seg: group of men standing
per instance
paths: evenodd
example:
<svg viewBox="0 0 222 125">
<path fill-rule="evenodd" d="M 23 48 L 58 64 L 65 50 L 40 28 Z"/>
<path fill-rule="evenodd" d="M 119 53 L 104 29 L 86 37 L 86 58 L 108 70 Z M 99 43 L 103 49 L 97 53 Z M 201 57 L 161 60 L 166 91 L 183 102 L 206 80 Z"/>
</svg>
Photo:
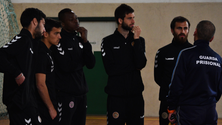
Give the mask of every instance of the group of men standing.
<svg viewBox="0 0 222 125">
<path fill-rule="evenodd" d="M 9 114 L 10 125 L 69 125 L 73 124 L 84 125 L 86 117 L 86 94 L 88 90 L 83 70 L 84 65 L 85 66 L 90 69 L 94 67 L 95 63 L 95 58 L 92 52 L 92 47 L 87 38 L 87 30 L 84 28 L 79 26 L 78 18 L 72 10 L 67 8 L 60 11 L 58 15 L 60 21 L 57 21 L 47 18 L 45 14 L 40 10 L 36 8 L 28 8 L 23 11 L 20 20 L 23 28 L 19 34 L 15 36 L 12 40 L 3 46 L 0 50 L 1 62 L 0 71 L 4 72 L 3 103 L 7 106 L 7 110 Z"/>
<path fill-rule="evenodd" d="M 91 70 L 95 65 L 95 58 L 92 51 L 92 47 L 87 38 L 87 31 L 84 27 L 80 27 L 77 15 L 70 8 L 65 8 L 58 13 L 59 22 L 48 18 L 42 11 L 36 8 L 28 8 L 23 11 L 20 20 L 23 28 L 20 33 L 0 49 L 0 71 L 4 73 L 3 103 L 7 106 L 7 110 L 9 114 L 10 125 L 79 125 L 85 125 L 86 118 L 87 102 L 86 94 L 88 89 L 83 70 L 84 65 Z M 213 40 L 215 29 L 214 25 L 209 21 L 203 21 L 199 23 L 194 34 L 194 47 L 187 40 L 190 27 L 190 22 L 185 18 L 180 16 L 173 19 L 171 23 L 171 31 L 174 36 L 172 43 L 158 50 L 156 57 L 154 73 L 155 80 L 160 87 L 160 96 L 161 104 L 159 113 L 161 125 L 168 125 L 169 122 L 187 125 L 216 124 L 217 116 L 215 105 L 220 96 L 219 84 L 221 80 L 221 57 L 212 50 L 209 46 L 209 42 Z M 105 87 L 105 91 L 108 95 L 107 102 L 107 125 L 144 125 L 144 100 L 142 94 L 144 87 L 140 71 L 146 66 L 145 43 L 144 38 L 140 36 L 141 32 L 141 28 L 135 25 L 135 17 L 134 10 L 126 4 L 122 4 L 115 9 L 115 18 L 118 26 L 114 33 L 108 36 L 103 38 L 101 45 L 102 58 L 108 78 L 107 86 Z M 171 117 L 176 114 L 176 119 Z M 206 119 L 198 120 L 203 117 Z"/>
</svg>

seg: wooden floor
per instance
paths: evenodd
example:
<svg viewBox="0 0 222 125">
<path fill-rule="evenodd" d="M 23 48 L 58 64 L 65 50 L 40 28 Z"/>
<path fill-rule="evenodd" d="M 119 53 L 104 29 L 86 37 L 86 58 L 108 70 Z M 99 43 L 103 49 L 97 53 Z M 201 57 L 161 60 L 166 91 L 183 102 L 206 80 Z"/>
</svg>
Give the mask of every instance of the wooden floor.
<svg viewBox="0 0 222 125">
<path fill-rule="evenodd" d="M 106 125 L 106 116 L 87 116 L 86 121 L 86 125 Z M 156 117 L 145 117 L 144 121 L 144 125 L 159 125 L 158 118 Z M 0 120 L 0 125 L 9 125 L 9 120 L 7 119 L 4 119 Z M 222 125 L 222 119 L 219 119 L 218 121 L 218 125 Z"/>
</svg>

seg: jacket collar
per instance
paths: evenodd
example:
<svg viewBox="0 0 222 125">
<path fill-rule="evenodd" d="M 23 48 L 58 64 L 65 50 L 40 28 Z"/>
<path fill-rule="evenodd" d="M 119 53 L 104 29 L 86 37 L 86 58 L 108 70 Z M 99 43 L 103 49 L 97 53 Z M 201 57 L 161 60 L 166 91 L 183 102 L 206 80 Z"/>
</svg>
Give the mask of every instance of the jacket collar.
<svg viewBox="0 0 222 125">
<path fill-rule="evenodd" d="M 78 34 L 75 32 L 71 32 L 73 33 L 68 32 L 63 28 L 62 27 L 61 34 L 62 34 L 70 36 L 76 36 Z"/>
<path fill-rule="evenodd" d="M 29 37 L 33 40 L 32 34 L 29 32 L 29 30 L 23 28 L 20 33 L 21 34 L 27 35 Z"/>
<path fill-rule="evenodd" d="M 115 35 L 121 36 L 125 38 L 118 30 L 118 28 L 116 28 L 116 30 L 114 32 Z M 134 35 L 130 30 L 129 33 L 127 37 L 128 38 Z"/>
<path fill-rule="evenodd" d="M 194 42 L 194 45 L 203 44 L 205 44 L 209 45 L 209 41 L 202 40 L 198 40 Z"/>
</svg>

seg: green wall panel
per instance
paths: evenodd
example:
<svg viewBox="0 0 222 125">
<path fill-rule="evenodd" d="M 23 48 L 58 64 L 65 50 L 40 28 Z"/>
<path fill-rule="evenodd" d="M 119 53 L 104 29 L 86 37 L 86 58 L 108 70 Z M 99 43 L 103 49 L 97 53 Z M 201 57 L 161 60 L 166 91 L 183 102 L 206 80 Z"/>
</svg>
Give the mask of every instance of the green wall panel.
<svg viewBox="0 0 222 125">
<path fill-rule="evenodd" d="M 87 104 L 88 108 L 87 110 L 87 114 L 96 115 L 102 115 L 106 114 L 106 103 L 107 95 L 104 91 L 105 85 L 106 87 L 108 77 L 105 71 L 102 60 L 101 53 L 96 51 L 94 54 L 96 59 L 96 63 L 94 68 L 92 69 L 88 69 L 85 67 L 84 66 L 84 71 L 87 83 L 88 83 L 89 91 L 87 94 Z"/>
</svg>

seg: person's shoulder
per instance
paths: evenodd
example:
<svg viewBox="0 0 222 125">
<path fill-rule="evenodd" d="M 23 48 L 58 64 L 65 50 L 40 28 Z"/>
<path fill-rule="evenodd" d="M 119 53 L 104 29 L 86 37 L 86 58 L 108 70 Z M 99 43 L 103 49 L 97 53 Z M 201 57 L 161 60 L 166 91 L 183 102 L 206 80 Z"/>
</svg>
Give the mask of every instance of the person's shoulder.
<svg viewBox="0 0 222 125">
<path fill-rule="evenodd" d="M 191 46 L 186 48 L 185 48 L 180 51 L 181 55 L 184 55 L 186 57 L 193 55 L 198 54 L 198 49 L 196 49 L 196 46 Z"/>
<path fill-rule="evenodd" d="M 173 47 L 172 43 L 168 43 L 170 44 L 165 45 L 157 50 L 161 51 L 167 51 Z"/>
<path fill-rule="evenodd" d="M 140 39 L 145 40 L 141 35 L 139 38 Z"/>
<path fill-rule="evenodd" d="M 114 37 L 114 34 L 110 34 L 110 35 L 104 37 L 103 39 L 110 39 Z"/>
<path fill-rule="evenodd" d="M 102 39 L 102 43 L 106 43 L 113 40 L 115 38 L 114 34 L 111 34 L 107 36 Z"/>
<path fill-rule="evenodd" d="M 187 42 L 186 45 L 188 47 L 192 47 L 194 45 L 189 42 Z"/>
<path fill-rule="evenodd" d="M 215 58 L 216 56 L 221 63 L 222 63 L 222 57 L 219 55 L 221 54 L 219 54 L 213 50 L 212 50 L 215 56 Z"/>
<path fill-rule="evenodd" d="M 27 38 L 29 37 L 23 34 L 18 34 L 14 36 L 8 44 L 9 44 L 9 45 L 14 43 L 17 44 L 21 45 L 24 44 L 28 43 L 30 40 Z"/>
<path fill-rule="evenodd" d="M 145 39 L 144 38 L 140 36 L 139 39 L 141 42 L 145 43 Z"/>
</svg>

